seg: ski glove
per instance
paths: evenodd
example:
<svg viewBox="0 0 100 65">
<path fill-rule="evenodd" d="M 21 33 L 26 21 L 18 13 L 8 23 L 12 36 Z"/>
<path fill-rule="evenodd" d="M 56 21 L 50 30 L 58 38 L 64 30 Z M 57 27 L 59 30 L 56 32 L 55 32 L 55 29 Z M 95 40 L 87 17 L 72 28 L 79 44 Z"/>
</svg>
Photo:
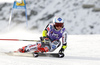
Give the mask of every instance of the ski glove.
<svg viewBox="0 0 100 65">
<path fill-rule="evenodd" d="M 44 40 L 43 40 L 45 44 L 46 44 L 50 43 L 50 39 L 48 38 L 44 38 Z"/>
<path fill-rule="evenodd" d="M 50 43 L 50 39 L 47 37 L 40 37 L 41 41 L 46 44 Z"/>
<path fill-rule="evenodd" d="M 59 51 L 59 53 L 63 53 L 64 51 L 64 49 L 62 47 Z"/>
<path fill-rule="evenodd" d="M 59 53 L 63 53 L 67 46 L 65 43 L 59 51 Z"/>
</svg>

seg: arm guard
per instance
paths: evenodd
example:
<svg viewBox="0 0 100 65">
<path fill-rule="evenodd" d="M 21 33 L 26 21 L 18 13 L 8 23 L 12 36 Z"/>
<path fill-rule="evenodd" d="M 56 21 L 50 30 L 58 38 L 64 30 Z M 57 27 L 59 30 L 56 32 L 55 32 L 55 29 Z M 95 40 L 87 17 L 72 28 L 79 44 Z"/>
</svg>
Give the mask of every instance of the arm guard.
<svg viewBox="0 0 100 65">
<path fill-rule="evenodd" d="M 45 30 L 43 30 L 42 35 L 44 37 L 48 36 L 47 35 L 47 31 Z"/>
<path fill-rule="evenodd" d="M 50 25 L 53 25 L 49 23 L 46 27 L 44 31 L 43 29 L 42 36 L 45 37 L 46 37 L 48 32 L 49 30 L 50 32 Z"/>
</svg>

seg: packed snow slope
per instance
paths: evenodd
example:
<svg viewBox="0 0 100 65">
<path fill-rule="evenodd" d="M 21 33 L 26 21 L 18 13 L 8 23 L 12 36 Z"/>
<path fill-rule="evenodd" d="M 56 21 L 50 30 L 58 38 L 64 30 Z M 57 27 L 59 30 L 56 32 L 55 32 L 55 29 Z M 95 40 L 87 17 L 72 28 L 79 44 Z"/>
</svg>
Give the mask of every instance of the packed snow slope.
<svg viewBox="0 0 100 65">
<path fill-rule="evenodd" d="M 40 57 L 36 58 L 30 57 L 22 57 L 14 56 L 10 56 L 3 54 L 3 52 L 7 52 L 16 50 L 21 47 L 29 44 L 35 44 L 35 42 L 19 41 L 0 41 L 0 65 L 99 65 L 100 63 L 100 35 L 68 35 L 68 46 L 64 53 L 65 53 L 65 57 L 63 58 L 46 57 Z M 40 33 L 36 32 L 34 32 L 22 30 L 18 31 L 20 30 L 17 30 L 13 31 L 8 32 L 10 33 L 0 34 L 0 38 L 3 39 L 34 39 L 38 40 L 41 35 Z M 58 52 L 60 48 L 60 46 L 58 49 L 53 52 Z"/>
</svg>

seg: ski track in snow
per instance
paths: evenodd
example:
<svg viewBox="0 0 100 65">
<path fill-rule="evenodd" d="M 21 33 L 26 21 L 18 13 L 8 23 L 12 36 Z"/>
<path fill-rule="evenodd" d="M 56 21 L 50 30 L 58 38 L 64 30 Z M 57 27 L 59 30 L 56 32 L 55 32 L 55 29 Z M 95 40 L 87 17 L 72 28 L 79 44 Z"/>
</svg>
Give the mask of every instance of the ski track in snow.
<svg viewBox="0 0 100 65">
<path fill-rule="evenodd" d="M 9 56 L 3 53 L 3 52 L 7 52 L 17 50 L 19 48 L 28 44 L 32 44 L 34 43 L 35 45 L 35 42 L 31 42 L 19 41 L 0 41 L 0 65 L 63 65 L 61 64 L 66 65 L 95 65 L 93 64 L 98 65 L 100 64 L 100 43 L 98 42 L 100 42 L 99 38 L 100 40 L 100 35 L 68 35 L 68 46 L 64 53 L 65 53 L 65 57 L 63 58 L 48 57 L 44 57 L 43 55 L 43 57 L 39 56 L 38 58 L 29 57 L 13 56 Z M 38 37 L 42 35 L 38 33 L 35 34 L 31 33 L 29 33 L 24 31 L 24 33 L 16 32 L 4 34 L 0 35 L 0 38 L 15 38 L 19 39 L 17 38 L 24 39 L 39 39 Z M 58 49 L 53 52 L 58 52 L 60 47 Z M 20 35 L 17 35 L 18 34 Z M 22 35 L 23 34 L 25 35 Z"/>
</svg>

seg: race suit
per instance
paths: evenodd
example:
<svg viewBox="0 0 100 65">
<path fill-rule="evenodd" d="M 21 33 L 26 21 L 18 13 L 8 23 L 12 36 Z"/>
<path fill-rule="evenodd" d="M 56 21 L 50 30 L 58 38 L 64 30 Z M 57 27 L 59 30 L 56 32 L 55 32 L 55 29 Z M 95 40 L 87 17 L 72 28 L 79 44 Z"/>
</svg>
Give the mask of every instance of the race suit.
<svg viewBox="0 0 100 65">
<path fill-rule="evenodd" d="M 48 24 L 42 34 L 44 38 L 45 36 L 46 38 L 46 36 L 50 38 L 48 39 L 50 39 L 52 43 L 51 42 L 51 47 L 50 51 L 53 51 L 61 45 L 60 38 L 62 38 L 62 45 L 61 49 L 65 50 L 67 46 L 67 33 L 64 27 L 63 26 L 61 30 L 56 30 L 56 29 L 53 23 L 49 23 L 51 24 Z"/>
<path fill-rule="evenodd" d="M 32 44 L 22 47 L 23 51 L 22 50 L 23 53 L 26 52 L 33 50 L 38 51 L 45 52 L 49 52 L 47 51 L 51 52 L 58 48 L 61 44 L 62 43 L 62 45 L 61 49 L 59 50 L 64 51 L 66 49 L 67 45 L 67 33 L 64 27 L 63 26 L 61 30 L 56 30 L 55 25 L 54 27 L 53 23 L 51 23 L 47 25 L 45 29 L 44 31 L 43 29 L 42 35 L 43 37 L 47 37 L 51 40 L 50 41 L 48 44 L 44 44 L 40 41 L 36 43 L 38 44 Z M 62 42 L 61 42 L 60 43 L 60 38 L 62 38 Z"/>
</svg>

